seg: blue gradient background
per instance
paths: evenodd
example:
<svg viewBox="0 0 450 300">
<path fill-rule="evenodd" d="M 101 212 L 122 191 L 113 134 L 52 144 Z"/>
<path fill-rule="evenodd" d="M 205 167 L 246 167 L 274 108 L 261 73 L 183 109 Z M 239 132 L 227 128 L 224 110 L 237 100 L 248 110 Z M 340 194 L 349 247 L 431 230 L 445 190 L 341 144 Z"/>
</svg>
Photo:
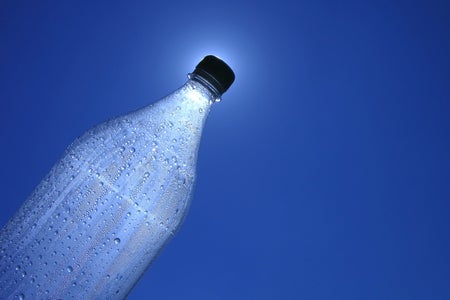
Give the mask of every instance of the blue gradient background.
<svg viewBox="0 0 450 300">
<path fill-rule="evenodd" d="M 2 194 L 0 224 L 4 225 L 52 166 L 70 142 L 90 127 L 111 117 L 139 108 L 164 96 L 184 83 L 186 76 L 204 55 L 215 54 L 227 61 L 236 72 L 237 79 L 221 103 L 214 105 L 206 126 L 199 154 L 197 187 L 189 216 L 181 230 L 130 294 L 129 299 L 450 299 L 450 1 L 275 1 L 271 2 L 233 1 L 96 1 L 6 1 L 0 2 L 0 181 Z"/>
</svg>

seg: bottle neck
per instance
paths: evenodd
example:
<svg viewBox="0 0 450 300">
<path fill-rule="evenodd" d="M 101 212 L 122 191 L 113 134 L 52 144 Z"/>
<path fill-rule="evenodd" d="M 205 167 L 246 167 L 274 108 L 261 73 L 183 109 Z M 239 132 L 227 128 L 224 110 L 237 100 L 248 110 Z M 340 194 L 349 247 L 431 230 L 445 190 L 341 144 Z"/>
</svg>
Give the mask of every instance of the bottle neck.
<svg viewBox="0 0 450 300">
<path fill-rule="evenodd" d="M 210 96 L 210 102 L 212 103 L 221 101 L 221 94 L 211 83 L 201 76 L 197 74 L 193 73 L 189 73 L 188 75 L 189 81 L 204 88 L 207 92 L 208 96 Z"/>
</svg>

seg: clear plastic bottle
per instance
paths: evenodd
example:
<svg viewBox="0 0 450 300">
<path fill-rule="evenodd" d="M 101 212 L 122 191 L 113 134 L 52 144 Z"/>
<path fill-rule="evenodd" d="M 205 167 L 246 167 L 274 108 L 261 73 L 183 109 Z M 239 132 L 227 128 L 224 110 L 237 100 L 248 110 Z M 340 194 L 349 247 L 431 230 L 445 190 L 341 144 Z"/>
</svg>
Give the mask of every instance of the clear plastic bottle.
<svg viewBox="0 0 450 300">
<path fill-rule="evenodd" d="M 213 56 L 206 56 L 189 76 L 189 80 L 179 89 L 155 103 L 129 114 L 112 119 L 89 130 L 72 144 L 14 216 L 0 231 L 0 299 L 121 299 L 125 297 L 164 246 L 177 231 L 187 212 L 194 187 L 197 154 L 203 126 L 212 104 L 218 101 L 234 80 L 234 73 L 223 61 Z"/>
</svg>

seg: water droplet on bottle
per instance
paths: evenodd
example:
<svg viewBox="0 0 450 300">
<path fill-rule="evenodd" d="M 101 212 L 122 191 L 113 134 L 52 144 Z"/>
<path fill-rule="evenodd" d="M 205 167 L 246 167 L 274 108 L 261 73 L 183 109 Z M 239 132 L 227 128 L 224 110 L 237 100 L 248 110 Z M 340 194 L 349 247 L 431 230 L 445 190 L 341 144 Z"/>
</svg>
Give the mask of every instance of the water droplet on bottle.
<svg viewBox="0 0 450 300">
<path fill-rule="evenodd" d="M 137 150 L 133 147 L 130 148 L 130 153 L 133 153 Z"/>
<path fill-rule="evenodd" d="M 150 174 L 149 172 L 145 172 L 144 175 L 145 178 L 147 178 L 151 175 Z"/>
<path fill-rule="evenodd" d="M 25 299 L 25 295 L 22 293 L 21 292 L 18 296 L 18 299 L 20 300 L 24 300 Z"/>
<path fill-rule="evenodd" d="M 119 244 L 121 240 L 119 238 L 115 238 L 114 241 L 115 244 Z"/>
<path fill-rule="evenodd" d="M 73 267 L 71 266 L 69 266 L 66 268 L 67 272 L 71 273 L 73 271 Z"/>
<path fill-rule="evenodd" d="M 199 108 L 199 113 L 203 113 L 203 109 L 201 108 Z"/>
</svg>

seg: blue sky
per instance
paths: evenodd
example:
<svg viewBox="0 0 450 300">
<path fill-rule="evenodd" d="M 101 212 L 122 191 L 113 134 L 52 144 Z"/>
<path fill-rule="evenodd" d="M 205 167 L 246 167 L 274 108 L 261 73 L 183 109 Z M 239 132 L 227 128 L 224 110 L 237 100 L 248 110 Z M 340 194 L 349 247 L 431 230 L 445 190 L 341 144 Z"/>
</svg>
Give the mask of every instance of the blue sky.
<svg viewBox="0 0 450 300">
<path fill-rule="evenodd" d="M 227 61 L 236 73 L 236 81 L 220 102 L 214 105 L 205 128 L 199 155 L 197 187 L 190 212 L 183 227 L 130 294 L 129 299 L 446 299 L 450 296 L 450 120 L 450 6 L 448 1 L 292 1 L 256 2 L 242 1 L 131 1 L 123 2 L 3 1 L 0 5 L 0 119 L 1 156 L 0 180 L 3 194 L 0 223 L 4 225 L 60 156 L 70 142 L 93 125 L 156 101 L 181 85 L 200 59 L 207 54 L 215 54 Z"/>
</svg>

